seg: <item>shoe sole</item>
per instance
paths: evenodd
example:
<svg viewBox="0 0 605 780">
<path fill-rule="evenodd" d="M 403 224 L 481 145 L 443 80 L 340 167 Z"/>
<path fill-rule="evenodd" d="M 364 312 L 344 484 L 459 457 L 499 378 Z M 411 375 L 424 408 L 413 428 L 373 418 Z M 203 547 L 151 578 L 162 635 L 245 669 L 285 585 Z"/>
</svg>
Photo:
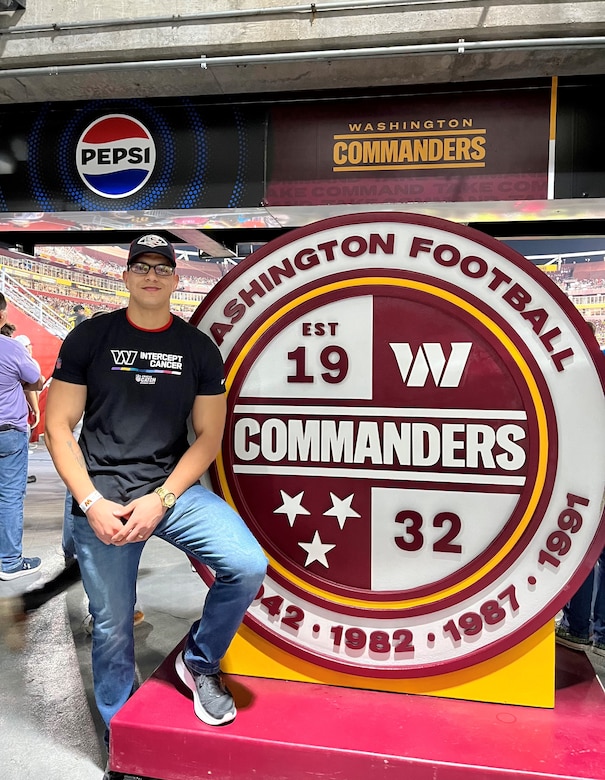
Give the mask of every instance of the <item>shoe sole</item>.
<svg viewBox="0 0 605 780">
<path fill-rule="evenodd" d="M 200 720 L 208 725 L 216 726 L 225 724 L 234 720 L 236 716 L 236 710 L 227 713 L 220 719 L 215 718 L 208 713 L 202 706 L 197 695 L 197 691 L 195 681 L 190 671 L 186 666 L 181 652 L 177 657 L 175 664 L 175 668 L 181 682 L 193 693 L 194 709 L 195 714 Z"/>
<path fill-rule="evenodd" d="M 597 656 L 605 657 L 605 647 L 604 649 L 592 647 L 594 654 L 599 655 Z"/>
<path fill-rule="evenodd" d="M 566 647 L 573 650 L 580 652 L 584 652 L 591 647 L 591 643 L 587 640 L 585 643 L 581 642 L 576 642 L 557 636 L 555 636 L 556 643 Z"/>
<path fill-rule="evenodd" d="M 0 580 L 8 581 L 33 574 L 37 572 L 42 568 L 42 563 L 38 566 L 30 569 L 22 570 L 22 569 L 15 572 L 0 572 Z"/>
<path fill-rule="evenodd" d="M 143 612 L 141 611 L 137 611 L 134 613 L 133 622 L 133 626 L 136 627 L 142 624 L 145 620 L 145 616 Z"/>
</svg>

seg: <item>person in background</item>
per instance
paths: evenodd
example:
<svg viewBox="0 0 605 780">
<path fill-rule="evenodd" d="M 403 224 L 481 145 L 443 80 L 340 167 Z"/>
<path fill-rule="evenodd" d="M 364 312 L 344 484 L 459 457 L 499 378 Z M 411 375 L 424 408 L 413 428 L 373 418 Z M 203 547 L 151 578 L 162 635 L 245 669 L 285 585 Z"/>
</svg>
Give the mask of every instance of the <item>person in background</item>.
<svg viewBox="0 0 605 780">
<path fill-rule="evenodd" d="M 555 629 L 555 638 L 557 643 L 575 650 L 582 651 L 591 648 L 597 655 L 605 656 L 605 549 L 599 557 L 596 565 L 570 601 L 564 606 L 562 616 Z M 586 321 L 596 338 L 595 327 L 593 321 Z"/>
<path fill-rule="evenodd" d="M 30 412 L 28 416 L 28 442 L 30 441 L 32 432 L 40 423 L 39 392 L 34 392 L 26 389 L 25 393 Z M 20 342 L 26 348 L 33 360 L 33 347 L 31 341 L 27 335 L 19 335 L 14 337 L 16 341 Z M 28 474 L 27 483 L 33 483 L 37 480 L 36 476 L 32 474 Z M 39 369 L 39 364 L 34 359 L 34 361 Z"/>
<path fill-rule="evenodd" d="M 220 662 L 265 577 L 267 561 L 260 546 L 239 515 L 222 499 L 202 486 L 199 481 L 219 452 L 226 416 L 224 369 L 219 349 L 207 335 L 170 313 L 170 299 L 178 284 L 174 247 L 159 235 L 144 235 L 132 242 L 123 279 L 130 295 L 127 307 L 87 321 L 69 333 L 62 345 L 49 392 L 46 413 L 46 441 L 54 464 L 74 498 L 74 542 L 93 620 L 92 647 L 93 680 L 97 706 L 109 730 L 111 719 L 133 692 L 136 679 L 133 622 L 138 566 L 145 542 L 153 534 L 213 569 L 216 577 L 207 594 L 202 614 L 193 624 L 175 664 L 178 677 L 193 694 L 195 715 L 210 726 L 228 723 L 237 715 L 234 701 L 220 674 Z M 76 443 L 72 430 L 84 412 L 82 434 Z M 103 780 L 117 780 L 124 776 L 107 766 Z"/>
<path fill-rule="evenodd" d="M 84 306 L 80 304 L 76 304 L 73 308 L 74 323 L 74 327 L 80 324 L 88 318 L 85 312 Z"/>
<path fill-rule="evenodd" d="M 576 593 L 564 607 L 562 616 L 555 629 L 555 638 L 557 643 L 575 650 L 583 651 L 591 648 L 596 655 L 605 656 L 605 549 L 601 554 L 596 565 Z"/>
<path fill-rule="evenodd" d="M 26 390 L 25 393 L 29 408 L 28 423 L 30 429 L 35 428 L 39 423 L 40 418 L 39 401 L 39 396 L 37 392 L 30 391 Z M 0 329 L 0 334 L 7 337 L 12 338 L 17 329 L 15 324 L 6 322 Z M 27 337 L 16 337 L 16 341 L 20 341 L 27 347 L 29 344 L 30 349 L 28 350 L 31 356 L 31 344 Z M 36 481 L 35 475 L 28 475 L 27 482 L 32 483 Z"/>
<path fill-rule="evenodd" d="M 24 501 L 27 477 L 28 455 L 28 408 L 24 391 L 40 391 L 44 383 L 39 367 L 21 343 L 11 338 L 0 338 L 0 580 L 10 580 L 34 573 L 42 567 L 40 557 L 24 557 L 22 552 L 24 511 Z M 0 327 L 7 323 L 7 302 L 5 296 L 0 292 Z"/>
</svg>

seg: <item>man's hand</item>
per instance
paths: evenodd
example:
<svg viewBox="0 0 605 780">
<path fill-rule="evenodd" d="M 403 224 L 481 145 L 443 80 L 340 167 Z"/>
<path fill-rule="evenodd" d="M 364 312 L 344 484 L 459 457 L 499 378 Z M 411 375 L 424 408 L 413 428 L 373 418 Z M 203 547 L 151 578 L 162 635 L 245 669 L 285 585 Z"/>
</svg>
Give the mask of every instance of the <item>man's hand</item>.
<svg viewBox="0 0 605 780">
<path fill-rule="evenodd" d="M 117 503 L 103 498 L 96 501 L 90 508 L 86 514 L 89 524 L 96 535 L 104 544 L 108 545 L 113 544 L 113 539 L 116 534 L 124 528 L 124 519 L 123 510 L 126 508 Z"/>
<path fill-rule="evenodd" d="M 155 492 L 136 499 L 114 513 L 123 523 L 120 529 L 111 539 L 111 543 L 120 546 L 129 543 L 145 541 L 151 536 L 156 527 L 163 517 L 166 511 L 162 504 L 160 497 Z"/>
<path fill-rule="evenodd" d="M 37 381 L 32 383 L 28 383 L 22 382 L 23 389 L 27 391 L 33 391 L 38 392 L 42 390 L 46 380 L 42 374 Z"/>
</svg>

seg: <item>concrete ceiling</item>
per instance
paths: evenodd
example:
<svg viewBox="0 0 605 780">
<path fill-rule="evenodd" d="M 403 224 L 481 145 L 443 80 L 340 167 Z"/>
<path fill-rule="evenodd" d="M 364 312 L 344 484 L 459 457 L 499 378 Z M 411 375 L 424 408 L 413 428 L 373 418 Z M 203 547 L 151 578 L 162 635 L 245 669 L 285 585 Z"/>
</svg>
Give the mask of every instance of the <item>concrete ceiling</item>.
<svg viewBox="0 0 605 780">
<path fill-rule="evenodd" d="M 440 0 L 420 0 L 295 3 L 286 6 L 272 0 L 249 2 L 187 2 L 187 15 L 167 17 L 165 4 L 149 2 L 141 9 L 126 3 L 96 3 L 61 0 L 51 4 L 31 3 L 25 12 L 0 12 L 0 103 L 176 96 L 207 96 L 215 100 L 230 96 L 342 89 L 377 89 L 405 85 L 439 84 L 557 76 L 585 76 L 605 73 L 605 3 L 598 0 Z"/>
</svg>

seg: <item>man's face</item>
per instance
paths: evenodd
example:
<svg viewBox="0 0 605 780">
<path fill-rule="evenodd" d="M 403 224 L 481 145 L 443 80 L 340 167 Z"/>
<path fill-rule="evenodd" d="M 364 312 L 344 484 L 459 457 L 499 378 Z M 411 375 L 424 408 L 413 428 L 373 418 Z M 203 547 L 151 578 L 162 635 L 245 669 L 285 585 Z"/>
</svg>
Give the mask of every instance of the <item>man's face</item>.
<svg viewBox="0 0 605 780">
<path fill-rule="evenodd" d="M 179 278 L 164 256 L 150 252 L 138 256 L 129 266 L 123 275 L 124 282 L 132 297 L 141 306 L 163 306 L 169 303 L 171 296 L 178 284 Z M 161 266 L 164 273 L 154 271 L 157 266 Z"/>
</svg>

